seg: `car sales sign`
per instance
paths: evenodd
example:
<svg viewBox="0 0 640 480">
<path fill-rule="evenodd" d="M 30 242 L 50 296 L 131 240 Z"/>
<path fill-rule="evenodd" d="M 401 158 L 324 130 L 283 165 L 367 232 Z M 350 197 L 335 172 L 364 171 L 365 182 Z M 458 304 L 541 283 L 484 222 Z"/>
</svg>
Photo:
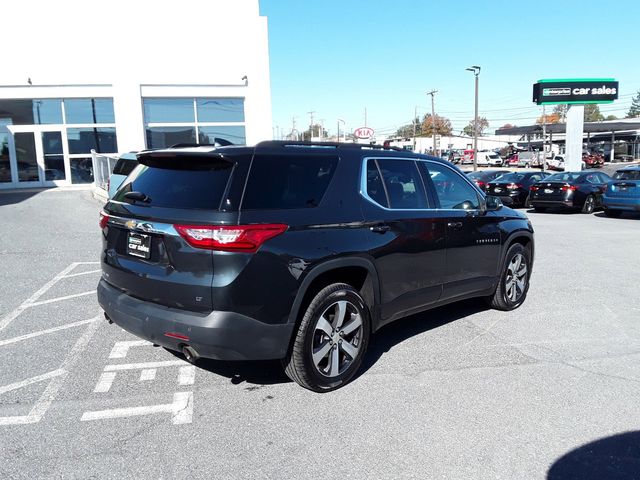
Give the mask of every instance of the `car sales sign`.
<svg viewBox="0 0 640 480">
<path fill-rule="evenodd" d="M 368 127 L 359 127 L 354 130 L 354 136 L 359 139 L 367 139 L 371 138 L 374 134 L 374 130 L 372 128 Z"/>
<path fill-rule="evenodd" d="M 619 85 L 618 82 L 611 78 L 600 78 L 598 79 L 551 79 L 539 80 L 533 87 L 533 101 L 539 105 L 562 104 L 583 104 L 596 103 L 600 104 L 611 103 L 618 98 Z"/>
</svg>

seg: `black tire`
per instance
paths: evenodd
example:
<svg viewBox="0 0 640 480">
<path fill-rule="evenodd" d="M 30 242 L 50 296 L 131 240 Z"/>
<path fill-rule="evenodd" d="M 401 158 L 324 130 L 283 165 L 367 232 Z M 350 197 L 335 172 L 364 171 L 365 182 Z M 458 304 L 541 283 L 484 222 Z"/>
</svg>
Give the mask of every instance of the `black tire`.
<svg viewBox="0 0 640 480">
<path fill-rule="evenodd" d="M 604 212 L 607 217 L 613 218 L 617 218 L 621 216 L 622 212 L 621 210 L 605 208 L 604 211 Z"/>
<path fill-rule="evenodd" d="M 581 213 L 587 214 L 591 214 L 594 212 L 595 208 L 595 204 L 596 200 L 594 195 L 588 195 L 585 200 L 585 201 L 581 210 Z"/>
<path fill-rule="evenodd" d="M 545 207 L 534 206 L 534 211 L 540 213 L 546 212 L 547 208 Z"/>
<path fill-rule="evenodd" d="M 531 208 L 531 201 L 529 196 L 526 197 L 524 204 L 524 208 Z"/>
<path fill-rule="evenodd" d="M 531 263 L 529 251 L 520 243 L 515 243 L 509 249 L 505 257 L 497 288 L 493 296 L 489 297 L 489 303 L 492 308 L 504 311 L 509 311 L 518 308 L 525 301 L 529 287 L 529 280 L 531 268 Z M 512 264 L 519 255 L 526 268 L 524 275 L 524 285 L 518 296 L 518 287 L 514 283 L 513 287 L 516 291 L 515 299 L 510 297 L 511 290 L 508 285 L 511 281 L 510 268 Z M 521 271 L 521 267 L 518 267 L 518 271 Z"/>
<path fill-rule="evenodd" d="M 343 386 L 349 382 L 360 368 L 368 346 L 370 334 L 370 318 L 368 308 L 361 296 L 352 286 L 342 283 L 336 283 L 323 288 L 313 299 L 307 308 L 295 334 L 293 345 L 288 355 L 283 361 L 283 366 L 288 377 L 303 387 L 316 392 L 326 392 L 334 390 Z M 346 311 L 353 321 L 359 315 L 361 322 L 361 326 L 353 335 L 349 341 L 345 335 L 344 339 L 352 348 L 357 343 L 357 353 L 354 359 L 349 357 L 342 346 L 338 347 L 338 338 L 331 339 L 330 335 L 318 330 L 321 319 L 326 320 L 325 314 L 330 316 L 329 309 L 342 301 L 346 301 Z M 327 360 L 326 368 L 330 371 L 322 373 L 320 368 L 313 360 L 314 345 L 321 343 L 322 347 L 317 351 L 325 349 L 329 340 L 333 346 L 323 358 Z M 335 375 L 331 375 L 331 362 L 336 348 L 339 366 L 341 361 L 345 361 L 344 370 Z M 334 313 L 333 321 L 329 323 L 333 329 L 338 314 Z M 347 325 L 346 314 L 343 326 Z M 326 337 L 325 343 L 319 342 Z M 341 346 L 343 342 L 341 337 L 339 342 Z M 336 328 L 334 332 L 338 333 Z"/>
</svg>

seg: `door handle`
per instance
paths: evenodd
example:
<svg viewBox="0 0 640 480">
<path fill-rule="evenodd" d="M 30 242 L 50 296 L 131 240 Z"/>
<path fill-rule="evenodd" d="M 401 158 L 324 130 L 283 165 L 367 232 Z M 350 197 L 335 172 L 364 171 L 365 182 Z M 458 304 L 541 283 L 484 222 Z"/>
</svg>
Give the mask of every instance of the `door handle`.
<svg viewBox="0 0 640 480">
<path fill-rule="evenodd" d="M 388 225 L 383 225 L 378 225 L 370 227 L 370 231 L 377 233 L 383 234 L 390 230 L 392 228 Z"/>
<path fill-rule="evenodd" d="M 463 227 L 463 223 L 461 222 L 448 222 L 447 224 L 448 228 L 455 229 L 460 229 Z"/>
</svg>

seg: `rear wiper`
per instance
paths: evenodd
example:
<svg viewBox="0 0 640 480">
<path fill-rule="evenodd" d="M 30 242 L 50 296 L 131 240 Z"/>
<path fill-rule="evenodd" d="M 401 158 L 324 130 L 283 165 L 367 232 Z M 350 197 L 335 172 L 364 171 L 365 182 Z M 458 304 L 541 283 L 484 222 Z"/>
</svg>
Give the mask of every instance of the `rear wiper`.
<svg viewBox="0 0 640 480">
<path fill-rule="evenodd" d="M 129 200 L 145 202 L 146 203 L 150 203 L 152 199 L 145 194 L 141 192 L 136 191 L 132 191 L 124 194 L 124 198 Z"/>
</svg>

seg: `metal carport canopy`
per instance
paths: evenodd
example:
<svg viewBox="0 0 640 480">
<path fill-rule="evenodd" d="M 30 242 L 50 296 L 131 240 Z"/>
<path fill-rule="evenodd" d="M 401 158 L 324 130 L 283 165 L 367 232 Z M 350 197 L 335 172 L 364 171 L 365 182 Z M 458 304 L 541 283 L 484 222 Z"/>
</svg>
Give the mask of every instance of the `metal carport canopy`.
<svg viewBox="0 0 640 480">
<path fill-rule="evenodd" d="M 631 131 L 640 130 L 640 121 L 636 122 L 614 122 L 585 122 L 583 131 L 586 133 Z M 542 132 L 542 124 L 538 124 L 528 126 L 499 129 L 495 131 L 495 135 L 520 135 L 538 133 Z M 562 123 L 550 123 L 546 125 L 546 133 L 566 133 L 566 124 Z"/>
</svg>

